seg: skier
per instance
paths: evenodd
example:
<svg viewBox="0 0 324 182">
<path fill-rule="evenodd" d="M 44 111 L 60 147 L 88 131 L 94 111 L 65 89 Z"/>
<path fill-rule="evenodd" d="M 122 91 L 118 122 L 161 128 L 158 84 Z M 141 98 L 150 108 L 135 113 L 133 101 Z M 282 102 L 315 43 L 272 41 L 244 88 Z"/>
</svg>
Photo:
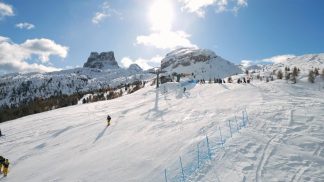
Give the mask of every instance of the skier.
<svg viewBox="0 0 324 182">
<path fill-rule="evenodd" d="M 184 87 L 183 92 L 184 94 L 186 90 L 186 87 Z"/>
<path fill-rule="evenodd" d="M 5 159 L 5 162 L 3 164 L 3 171 L 4 177 L 6 177 L 8 173 L 9 164 L 10 164 L 8 159 Z"/>
<path fill-rule="evenodd" d="M 5 135 L 2 135 L 1 129 L 0 128 L 0 137 L 3 136 Z"/>
<path fill-rule="evenodd" d="M 107 126 L 111 126 L 110 125 L 111 118 L 109 114 L 107 117 Z"/>
<path fill-rule="evenodd" d="M 2 172 L 2 166 L 5 161 L 5 158 L 2 156 L 0 156 L 0 175 Z"/>
</svg>

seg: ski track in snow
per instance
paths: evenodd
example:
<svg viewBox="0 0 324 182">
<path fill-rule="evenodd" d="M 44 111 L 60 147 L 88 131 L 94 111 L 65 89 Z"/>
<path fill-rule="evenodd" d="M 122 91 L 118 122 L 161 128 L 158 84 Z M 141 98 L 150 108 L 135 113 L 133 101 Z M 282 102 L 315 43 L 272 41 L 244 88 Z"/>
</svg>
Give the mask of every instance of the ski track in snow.
<svg viewBox="0 0 324 182">
<path fill-rule="evenodd" d="M 271 141 L 276 137 L 272 137 L 266 144 L 266 146 L 265 146 L 263 151 L 262 154 L 261 158 L 257 166 L 256 173 L 256 181 L 258 182 L 263 180 L 261 180 L 262 178 L 262 171 L 266 162 L 267 162 L 270 157 L 273 150 L 274 150 L 270 145 Z M 271 149 L 267 149 L 269 148 L 269 145 Z"/>
</svg>

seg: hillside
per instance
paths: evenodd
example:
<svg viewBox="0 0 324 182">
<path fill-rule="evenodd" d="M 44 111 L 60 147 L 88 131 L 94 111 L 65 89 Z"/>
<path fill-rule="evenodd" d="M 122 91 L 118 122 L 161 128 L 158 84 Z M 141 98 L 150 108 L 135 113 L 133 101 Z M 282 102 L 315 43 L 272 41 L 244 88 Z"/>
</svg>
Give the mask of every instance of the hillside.
<svg viewBox="0 0 324 182">
<path fill-rule="evenodd" d="M 44 73 L 13 74 L 5 75 L 0 77 L 0 106 L 5 105 L 17 105 L 31 101 L 36 98 L 48 98 L 50 97 L 64 94 L 69 95 L 79 92 L 83 92 L 110 87 L 115 87 L 121 84 L 129 83 L 138 80 L 146 79 L 152 76 L 141 71 L 134 70 L 118 69 L 104 70 L 89 68 L 74 68 L 76 69 L 65 70 L 56 72 Z"/>
<path fill-rule="evenodd" d="M 308 54 L 294 57 L 287 59 L 288 60 L 281 63 L 275 64 L 273 69 L 280 68 L 282 68 L 286 66 L 291 67 L 295 66 L 300 68 L 303 71 L 309 71 L 309 69 L 320 68 L 320 69 L 324 68 L 324 53 L 319 53 L 321 54 Z"/>
<path fill-rule="evenodd" d="M 1 180 L 6 182 L 75 181 L 165 181 L 165 175 L 169 181 L 181 181 L 182 175 L 179 160 L 181 156 L 186 181 L 324 181 L 324 134 L 322 130 L 324 126 L 324 110 L 323 81 L 312 85 L 303 79 L 295 84 L 288 84 L 283 79 L 268 83 L 255 80 L 250 84 L 206 84 L 172 83 L 164 84 L 157 90 L 151 85 L 132 94 L 112 100 L 68 107 L 25 117 L 0 124 L 0 128 L 6 136 L 0 138 L 0 154 L 12 160 L 9 176 Z M 209 139 L 211 158 L 206 157 L 206 135 Z M 107 128 L 105 119 L 108 113 L 112 116 L 112 125 Z M 197 144 L 200 150 L 200 167 L 197 169 Z M 242 120 L 242 113 L 247 110 L 245 128 Z M 233 129 L 233 138 L 230 137 L 229 120 Z M 221 129 L 224 148 L 220 144 L 220 130 Z M 186 86 L 187 90 L 184 94 L 181 85 Z M 234 124 L 236 117 L 238 125 Z"/>
<path fill-rule="evenodd" d="M 85 92 L 95 91 L 101 89 L 114 88 L 123 84 L 128 84 L 135 81 L 148 79 L 152 77 L 151 75 L 141 69 L 138 65 L 134 64 L 126 69 L 120 67 L 115 59 L 113 51 L 99 53 L 95 52 L 91 52 L 83 68 L 78 68 L 46 73 L 14 73 L 0 76 L 0 108 L 3 106 L 16 107 L 23 104 L 27 104 L 37 99 L 47 99 L 53 96 L 57 96 L 77 94 L 82 94 Z"/>
<path fill-rule="evenodd" d="M 319 68 L 320 70 L 324 68 L 324 53 L 321 53 L 317 54 L 309 54 L 298 56 L 292 57 L 277 63 L 269 64 L 262 64 L 264 65 L 259 64 L 255 64 L 249 63 L 249 65 L 243 66 L 244 65 L 239 65 L 242 70 L 248 70 L 257 72 L 260 71 L 272 72 L 274 70 L 280 70 L 284 71 L 285 67 L 289 67 L 291 70 L 294 66 L 295 67 L 299 68 L 302 73 L 308 73 L 312 68 L 312 70 L 315 68 Z"/>
<path fill-rule="evenodd" d="M 161 62 L 161 69 L 167 72 L 166 74 L 172 75 L 174 73 L 193 74 L 195 79 L 203 79 L 207 80 L 217 78 L 222 78 L 243 72 L 239 67 L 217 55 L 212 51 L 207 49 L 185 48 L 180 48 L 166 54 L 165 58 Z"/>
<path fill-rule="evenodd" d="M 136 64 L 131 64 L 128 69 L 120 68 L 115 58 L 113 50 L 108 52 L 91 52 L 83 68 L 78 68 L 46 73 L 31 73 L 23 74 L 17 73 L 0 76 L 0 122 L 2 122 L 31 114 L 37 113 L 71 105 L 75 105 L 80 99 L 95 93 L 95 95 L 104 96 L 109 92 L 118 88 L 125 87 L 125 84 L 130 84 L 150 79 L 154 77 L 149 71 L 144 71 Z M 178 73 L 194 74 L 194 79 L 208 79 L 221 78 L 241 71 L 235 65 L 225 60 L 218 56 L 210 50 L 202 49 L 181 48 L 168 53 L 165 58 L 160 62 L 163 69 L 169 69 L 169 76 L 173 73 Z M 167 63 L 173 66 L 170 69 L 165 67 Z M 99 97 L 102 99 L 92 99 L 95 100 L 103 100 L 107 97 Z"/>
</svg>

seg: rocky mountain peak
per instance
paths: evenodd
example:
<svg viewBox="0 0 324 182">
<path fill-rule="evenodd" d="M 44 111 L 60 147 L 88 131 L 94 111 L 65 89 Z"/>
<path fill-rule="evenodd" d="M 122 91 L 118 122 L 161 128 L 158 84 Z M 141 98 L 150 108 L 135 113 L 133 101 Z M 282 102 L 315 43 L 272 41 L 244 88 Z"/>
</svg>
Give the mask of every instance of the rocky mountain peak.
<svg viewBox="0 0 324 182">
<path fill-rule="evenodd" d="M 88 57 L 87 61 L 84 65 L 83 67 L 91 68 L 106 69 L 114 69 L 119 68 L 119 66 L 115 59 L 113 50 L 108 52 L 103 52 L 99 54 L 98 52 L 91 52 L 89 57 Z"/>
<path fill-rule="evenodd" d="M 128 69 L 128 70 L 133 71 L 140 72 L 144 70 L 137 64 L 131 64 Z"/>
</svg>

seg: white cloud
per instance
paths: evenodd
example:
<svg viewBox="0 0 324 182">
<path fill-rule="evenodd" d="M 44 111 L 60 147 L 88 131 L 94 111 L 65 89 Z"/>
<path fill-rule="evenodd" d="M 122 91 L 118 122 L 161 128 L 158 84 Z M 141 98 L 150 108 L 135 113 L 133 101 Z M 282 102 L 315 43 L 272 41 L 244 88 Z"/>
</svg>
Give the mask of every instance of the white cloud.
<svg viewBox="0 0 324 182">
<path fill-rule="evenodd" d="M 247 0 L 178 0 L 182 5 L 183 3 L 182 9 L 190 13 L 195 13 L 200 17 L 204 17 L 205 15 L 205 9 L 210 6 L 214 6 L 216 7 L 216 11 L 219 12 L 231 11 L 235 13 L 237 13 L 240 8 L 245 7 L 248 5 Z"/>
<path fill-rule="evenodd" d="M 25 22 L 21 23 L 16 24 L 16 27 L 21 29 L 25 29 L 29 30 L 35 28 L 35 26 L 33 24 Z"/>
<path fill-rule="evenodd" d="M 14 12 L 12 6 L 4 3 L 2 2 L 0 2 L 0 21 L 3 17 L 8 16 L 14 16 Z"/>
<path fill-rule="evenodd" d="M 92 22 L 95 24 L 98 24 L 102 21 L 107 17 L 108 17 L 108 14 L 101 12 L 96 12 L 95 16 L 92 18 Z"/>
<path fill-rule="evenodd" d="M 149 59 L 147 59 L 139 58 L 135 60 L 130 59 L 132 58 L 126 57 L 122 58 L 121 63 L 123 67 L 127 68 L 132 64 L 137 64 L 144 70 L 150 69 L 151 68 L 160 66 L 161 61 L 163 58 L 162 56 L 158 55 L 157 55 Z"/>
<path fill-rule="evenodd" d="M 211 5 L 215 3 L 216 0 L 179 0 L 183 5 L 182 10 L 185 10 L 191 13 L 195 13 L 200 17 L 204 17 L 205 13 L 204 8 Z"/>
<path fill-rule="evenodd" d="M 136 41 L 137 44 L 142 44 L 146 46 L 153 46 L 157 48 L 164 49 L 173 49 L 179 47 L 197 47 L 195 44 L 191 43 L 190 39 L 189 41 L 190 35 L 183 31 L 163 31 L 161 32 L 154 32 L 149 35 L 145 35 L 137 36 Z"/>
<path fill-rule="evenodd" d="M 290 58 L 297 57 L 294 55 L 289 54 L 285 55 L 280 55 L 269 58 L 263 59 L 260 61 L 264 62 L 279 63 L 285 62 L 286 61 Z"/>
<path fill-rule="evenodd" d="M 9 38 L 0 36 L 0 43 L 7 42 L 11 41 L 10 40 Z"/>
<path fill-rule="evenodd" d="M 50 56 L 58 56 L 63 58 L 67 57 L 68 47 L 62 46 L 58 44 L 51 40 L 42 38 L 43 39 L 34 39 L 26 40 L 23 44 L 18 44 L 11 42 L 9 38 L 0 36 L 0 72 L 8 73 L 13 72 L 47 72 L 61 70 L 51 66 L 46 66 L 50 64 L 48 61 Z M 34 56 L 38 56 L 41 60 L 43 64 L 31 63 L 26 62 Z M 44 65 L 45 61 L 47 65 Z"/>
<path fill-rule="evenodd" d="M 237 3 L 237 5 L 244 7 L 248 5 L 247 0 L 238 0 Z"/>
<path fill-rule="evenodd" d="M 34 54 L 39 56 L 39 58 L 42 62 L 46 62 L 49 60 L 49 56 L 54 55 L 64 58 L 67 56 L 68 49 L 69 48 L 58 44 L 57 44 L 53 41 L 49 39 L 46 39 L 42 38 L 40 39 L 31 39 L 26 40 L 22 45 L 21 43 L 21 47 L 28 51 L 30 54 Z"/>
<path fill-rule="evenodd" d="M 240 64 L 245 68 L 251 66 L 255 64 L 252 60 L 242 60 Z"/>
<path fill-rule="evenodd" d="M 102 21 L 108 17 L 110 17 L 114 15 L 118 16 L 121 20 L 122 18 L 122 16 L 120 12 L 110 7 L 109 3 L 108 2 L 104 2 L 101 6 L 99 11 L 95 13 L 95 14 L 92 19 L 92 23 L 97 24 L 101 23 Z"/>
</svg>

